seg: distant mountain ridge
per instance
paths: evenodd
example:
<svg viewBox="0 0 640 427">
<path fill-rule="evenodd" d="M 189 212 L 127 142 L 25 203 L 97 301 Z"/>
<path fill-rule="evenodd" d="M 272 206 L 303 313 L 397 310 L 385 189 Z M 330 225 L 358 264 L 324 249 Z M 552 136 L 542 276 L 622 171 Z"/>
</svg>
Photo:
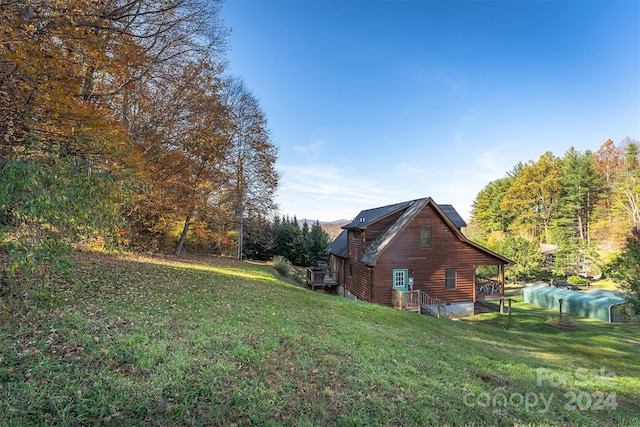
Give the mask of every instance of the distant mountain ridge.
<svg viewBox="0 0 640 427">
<path fill-rule="evenodd" d="M 329 221 L 309 220 L 311 219 L 299 219 L 298 224 L 301 228 L 305 222 L 306 222 L 309 227 L 313 226 L 317 221 L 319 222 L 321 226 L 327 233 L 332 240 L 334 239 L 341 233 L 342 229 L 341 227 L 351 222 L 351 220 L 340 219 L 340 220 Z"/>
<path fill-rule="evenodd" d="M 305 218 L 306 219 L 300 219 L 298 220 L 298 224 L 301 228 L 305 222 L 310 226 L 314 225 L 317 221 L 319 222 L 321 226 L 330 225 L 336 225 L 340 224 L 340 226 L 344 225 L 352 221 L 343 219 L 331 221 L 325 221 L 313 220 Z"/>
</svg>

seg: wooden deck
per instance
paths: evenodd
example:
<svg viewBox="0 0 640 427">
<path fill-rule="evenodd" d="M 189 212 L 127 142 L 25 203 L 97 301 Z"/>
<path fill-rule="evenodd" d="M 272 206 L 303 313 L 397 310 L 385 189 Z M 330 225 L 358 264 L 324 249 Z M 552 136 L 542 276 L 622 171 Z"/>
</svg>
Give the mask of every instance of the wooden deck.
<svg viewBox="0 0 640 427">
<path fill-rule="evenodd" d="M 315 268 L 310 267 L 306 269 L 306 273 L 307 285 L 314 291 L 319 288 L 322 289 L 329 289 L 333 287 L 338 286 L 337 280 L 329 275 L 325 269 Z"/>
</svg>

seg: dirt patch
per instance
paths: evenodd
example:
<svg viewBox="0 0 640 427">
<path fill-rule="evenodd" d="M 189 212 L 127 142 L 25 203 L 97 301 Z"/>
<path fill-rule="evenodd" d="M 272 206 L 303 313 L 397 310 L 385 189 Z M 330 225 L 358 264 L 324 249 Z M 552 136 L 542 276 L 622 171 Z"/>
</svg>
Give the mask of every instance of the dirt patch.
<svg viewBox="0 0 640 427">
<path fill-rule="evenodd" d="M 476 302 L 474 306 L 474 314 L 481 314 L 499 312 L 499 307 L 492 306 L 481 302 Z"/>
<path fill-rule="evenodd" d="M 572 331 L 577 329 L 577 323 L 575 322 L 560 322 L 556 319 L 552 319 L 554 320 L 548 321 L 546 323 L 547 325 L 556 329 L 566 331 Z"/>
</svg>

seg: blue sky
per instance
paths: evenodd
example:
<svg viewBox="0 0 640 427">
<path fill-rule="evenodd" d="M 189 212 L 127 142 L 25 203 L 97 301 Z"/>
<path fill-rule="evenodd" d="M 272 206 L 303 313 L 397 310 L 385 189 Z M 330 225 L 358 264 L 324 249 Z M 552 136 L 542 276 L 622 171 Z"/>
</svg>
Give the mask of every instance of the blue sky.
<svg viewBox="0 0 640 427">
<path fill-rule="evenodd" d="M 228 73 L 242 78 L 258 99 L 268 118 L 273 141 L 279 147 L 278 170 L 282 173 L 277 199 L 281 214 L 319 220 L 352 219 L 361 210 L 428 196 L 440 204 L 451 203 L 467 221 L 475 195 L 489 182 L 502 177 L 520 161 L 536 160 L 547 150 L 560 157 L 570 148 L 595 151 L 610 137 L 617 143 L 626 137 L 640 140 L 640 1 L 591 0 L 537 1 L 413 1 L 227 0 L 221 12 L 225 25 L 231 28 Z"/>
</svg>

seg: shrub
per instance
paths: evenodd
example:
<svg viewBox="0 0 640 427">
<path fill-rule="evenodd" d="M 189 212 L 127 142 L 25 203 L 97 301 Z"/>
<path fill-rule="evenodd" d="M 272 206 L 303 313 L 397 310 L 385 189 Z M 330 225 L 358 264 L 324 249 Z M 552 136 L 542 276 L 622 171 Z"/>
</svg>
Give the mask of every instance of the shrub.
<svg viewBox="0 0 640 427">
<path fill-rule="evenodd" d="M 589 283 L 587 279 L 579 276 L 574 275 L 567 277 L 567 282 L 572 285 L 584 285 Z"/>
<path fill-rule="evenodd" d="M 64 272 L 70 270 L 70 264 L 66 257 L 75 243 L 86 242 L 98 238 L 117 245 L 124 222 L 120 209 L 127 188 L 117 175 L 97 167 L 87 161 L 65 157 L 59 158 L 51 157 L 44 161 L 20 159 L 4 163 L 0 168 L 0 249 L 8 253 L 11 259 L 4 272 L 11 278 L 32 275 L 53 268 Z"/>
<path fill-rule="evenodd" d="M 292 267 L 291 263 L 284 257 L 278 255 L 273 258 L 272 263 L 273 267 L 277 272 L 286 277 L 291 273 Z"/>
</svg>

